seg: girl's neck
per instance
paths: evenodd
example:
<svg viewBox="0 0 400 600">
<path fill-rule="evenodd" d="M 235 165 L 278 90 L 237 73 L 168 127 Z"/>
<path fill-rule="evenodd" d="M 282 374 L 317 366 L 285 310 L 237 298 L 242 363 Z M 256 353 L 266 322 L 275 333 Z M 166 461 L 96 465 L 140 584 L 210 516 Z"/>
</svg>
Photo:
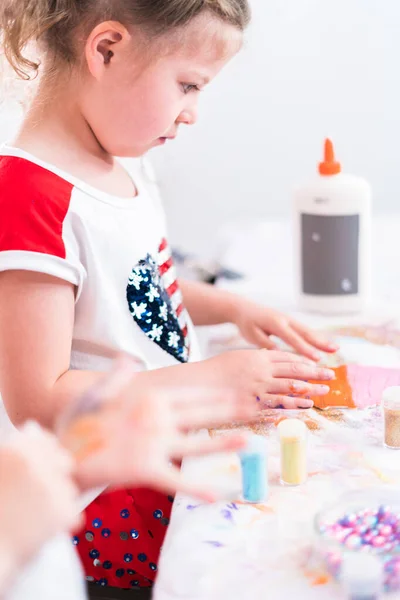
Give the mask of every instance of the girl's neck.
<svg viewBox="0 0 400 600">
<path fill-rule="evenodd" d="M 72 172 L 83 163 L 107 167 L 113 164 L 113 158 L 102 148 L 80 110 L 78 92 L 73 90 L 73 85 L 65 86 L 58 85 L 56 90 L 49 90 L 44 78 L 40 83 L 36 94 L 15 140 L 14 145 L 49 163 L 56 164 L 65 170 Z"/>
<path fill-rule="evenodd" d="M 35 96 L 13 145 L 52 165 L 109 194 L 128 198 L 136 196 L 137 191 L 131 179 L 117 161 L 102 148 L 92 131 L 79 106 L 79 91 L 73 92 L 72 86 L 58 87 L 57 92 L 52 94 L 47 91 L 44 80 L 42 81 Z"/>
</svg>

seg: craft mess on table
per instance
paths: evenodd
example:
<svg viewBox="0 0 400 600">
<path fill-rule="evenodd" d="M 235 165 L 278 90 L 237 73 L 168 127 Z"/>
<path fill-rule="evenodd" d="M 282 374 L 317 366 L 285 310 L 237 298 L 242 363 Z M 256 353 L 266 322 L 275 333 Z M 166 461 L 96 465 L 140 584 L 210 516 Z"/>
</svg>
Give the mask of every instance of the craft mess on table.
<svg viewBox="0 0 400 600">
<path fill-rule="evenodd" d="M 300 571 L 316 584 L 320 585 L 338 578 L 342 585 L 363 591 L 348 598 L 379 598 L 381 589 L 387 592 L 400 591 L 400 492 L 393 494 L 392 485 L 400 485 L 400 455 L 392 450 L 400 447 L 400 335 L 386 327 L 358 327 L 338 330 L 341 351 L 327 363 L 336 371 L 336 378 L 330 385 L 330 392 L 324 397 L 314 398 L 314 408 L 310 410 L 262 410 L 257 422 L 248 427 L 230 424 L 213 435 L 238 427 L 249 430 L 249 447 L 241 453 L 240 466 L 243 492 L 242 501 L 236 504 L 240 510 L 258 510 L 272 524 L 274 518 L 290 527 L 290 523 L 315 520 L 314 537 L 301 535 L 291 548 L 298 551 L 297 566 Z M 293 493 L 309 502 L 300 506 L 296 517 L 284 509 Z M 370 567 L 370 573 L 375 573 L 375 579 L 364 577 L 365 590 L 357 578 L 361 563 L 363 572 L 378 558 L 378 566 Z M 354 502 L 352 495 L 354 490 L 362 490 Z M 307 547 L 311 559 L 304 563 Z M 353 554 L 357 556 L 357 562 L 352 561 Z"/>
</svg>

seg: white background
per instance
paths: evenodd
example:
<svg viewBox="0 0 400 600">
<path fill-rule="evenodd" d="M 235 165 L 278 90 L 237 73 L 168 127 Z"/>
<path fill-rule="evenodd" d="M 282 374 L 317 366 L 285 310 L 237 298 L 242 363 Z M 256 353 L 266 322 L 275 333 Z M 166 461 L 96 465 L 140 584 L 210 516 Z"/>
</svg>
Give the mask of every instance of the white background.
<svg viewBox="0 0 400 600">
<path fill-rule="evenodd" d="M 400 204 L 400 0 L 252 0 L 253 23 L 246 36 L 246 46 L 242 52 L 201 96 L 200 117 L 197 125 L 182 132 L 177 141 L 152 153 L 166 200 L 173 241 L 194 249 L 207 250 L 214 233 L 221 224 L 232 219 L 289 215 L 292 186 L 312 176 L 321 152 L 323 139 L 327 134 L 334 140 L 338 156 L 346 170 L 366 177 L 373 186 L 375 212 L 399 211 Z"/>
<path fill-rule="evenodd" d="M 200 117 L 197 125 L 182 131 L 177 141 L 151 153 L 165 198 L 173 242 L 189 249 L 206 252 L 221 224 L 237 219 L 283 216 L 289 214 L 292 187 L 313 175 L 326 134 L 332 137 L 345 170 L 365 176 L 373 185 L 375 213 L 399 211 L 400 193 L 400 36 L 400 0 L 251 0 L 254 21 L 247 34 L 244 50 L 201 96 Z M 0 138 L 7 139 L 16 119 L 8 107 L 0 121 Z"/>
</svg>

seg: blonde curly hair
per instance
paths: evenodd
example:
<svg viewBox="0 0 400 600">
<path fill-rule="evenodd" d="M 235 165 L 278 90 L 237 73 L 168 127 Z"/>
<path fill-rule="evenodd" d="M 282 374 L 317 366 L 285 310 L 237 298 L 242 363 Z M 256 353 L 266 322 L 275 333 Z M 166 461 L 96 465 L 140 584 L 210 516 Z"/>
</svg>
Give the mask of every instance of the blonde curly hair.
<svg viewBox="0 0 400 600">
<path fill-rule="evenodd" d="M 96 24 L 108 20 L 118 21 L 127 26 L 137 26 L 153 39 L 186 25 L 193 19 L 205 11 L 240 30 L 244 30 L 250 19 L 250 10 L 248 0 L 1 0 L 0 15 L 0 28 L 5 56 L 17 74 L 24 79 L 30 79 L 39 69 L 40 61 L 34 60 L 25 54 L 25 50 L 30 41 L 41 42 L 46 53 L 50 53 L 54 59 L 61 59 L 72 65 L 79 57 L 79 42 Z"/>
</svg>

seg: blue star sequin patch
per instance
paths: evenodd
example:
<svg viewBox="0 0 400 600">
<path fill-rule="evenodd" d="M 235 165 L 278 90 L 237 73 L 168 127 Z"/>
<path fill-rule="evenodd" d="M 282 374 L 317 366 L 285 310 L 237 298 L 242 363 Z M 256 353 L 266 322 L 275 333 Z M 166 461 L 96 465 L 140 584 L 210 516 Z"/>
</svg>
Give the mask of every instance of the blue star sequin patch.
<svg viewBox="0 0 400 600">
<path fill-rule="evenodd" d="M 145 334 L 151 340 L 181 363 L 187 362 L 189 357 L 189 340 L 182 330 L 175 310 L 172 304 L 171 299 L 164 285 L 156 261 L 148 254 L 145 259 L 141 260 L 132 270 L 127 287 L 127 299 L 130 312 L 134 320 Z"/>
</svg>

